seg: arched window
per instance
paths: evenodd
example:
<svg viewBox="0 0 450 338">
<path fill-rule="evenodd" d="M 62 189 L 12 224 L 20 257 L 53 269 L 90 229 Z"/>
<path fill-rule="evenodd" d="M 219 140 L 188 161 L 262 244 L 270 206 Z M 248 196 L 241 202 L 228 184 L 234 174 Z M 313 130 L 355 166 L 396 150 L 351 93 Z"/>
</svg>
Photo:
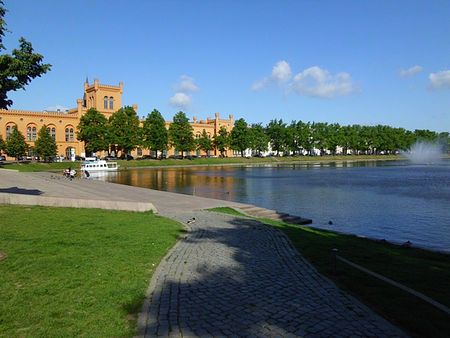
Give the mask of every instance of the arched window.
<svg viewBox="0 0 450 338">
<path fill-rule="evenodd" d="M 106 96 L 105 95 L 103 99 L 104 101 L 104 109 L 108 109 L 108 97 Z"/>
<path fill-rule="evenodd" d="M 28 126 L 27 127 L 27 141 L 35 141 L 37 137 L 37 129 L 35 125 L 30 125 Z"/>
<path fill-rule="evenodd" d="M 6 138 L 10 138 L 9 137 L 12 133 L 13 129 L 17 128 L 17 126 L 15 124 L 11 123 L 6 126 Z"/>
<path fill-rule="evenodd" d="M 114 106 L 113 101 L 114 101 L 113 97 L 110 97 L 109 100 L 109 109 L 112 109 L 110 110 L 114 109 Z"/>
<path fill-rule="evenodd" d="M 71 126 L 67 126 L 65 129 L 65 141 L 68 142 L 73 142 L 74 140 L 74 128 Z"/>
<path fill-rule="evenodd" d="M 48 126 L 47 129 L 48 132 L 51 137 L 55 140 L 56 140 L 56 128 L 53 126 Z"/>
</svg>

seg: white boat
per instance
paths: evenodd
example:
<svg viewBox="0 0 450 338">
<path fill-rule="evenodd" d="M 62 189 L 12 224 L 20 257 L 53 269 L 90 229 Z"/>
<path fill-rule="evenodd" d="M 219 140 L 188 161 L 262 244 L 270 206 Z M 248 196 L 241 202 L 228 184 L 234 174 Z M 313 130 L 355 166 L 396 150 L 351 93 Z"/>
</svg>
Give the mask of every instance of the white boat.
<svg viewBox="0 0 450 338">
<path fill-rule="evenodd" d="M 92 159 L 86 159 L 81 165 L 81 171 L 94 172 L 100 172 L 117 171 L 119 166 L 118 166 L 117 162 L 108 162 L 104 160 L 95 159 L 91 160 Z"/>
</svg>

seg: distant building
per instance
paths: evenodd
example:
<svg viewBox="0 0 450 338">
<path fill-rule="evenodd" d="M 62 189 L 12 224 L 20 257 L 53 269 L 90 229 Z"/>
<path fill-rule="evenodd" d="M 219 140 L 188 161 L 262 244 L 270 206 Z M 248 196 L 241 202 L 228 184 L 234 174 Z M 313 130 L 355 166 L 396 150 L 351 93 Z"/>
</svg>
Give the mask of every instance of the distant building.
<svg viewBox="0 0 450 338">
<path fill-rule="evenodd" d="M 34 156 L 34 143 L 37 138 L 38 131 L 45 124 L 51 136 L 55 139 L 58 147 L 58 154 L 73 160 L 77 156 L 85 157 L 84 143 L 77 140 L 77 127 L 79 124 L 81 116 L 86 113 L 88 109 L 93 108 L 105 115 L 108 118 L 116 111 L 122 107 L 122 103 L 123 83 L 121 81 L 118 86 L 100 84 L 98 80 L 94 80 L 94 84 L 84 83 L 84 92 L 83 99 L 77 99 L 77 107 L 64 111 L 45 111 L 8 110 L 0 109 L 0 134 L 4 140 L 9 136 L 15 126 L 24 136 L 29 146 L 29 156 Z M 193 128 L 195 137 L 199 137 L 204 129 L 212 139 L 223 125 L 229 131 L 231 131 L 234 123 L 232 114 L 228 119 L 220 119 L 218 113 L 215 113 L 214 119 L 198 120 L 195 116 L 191 123 Z M 130 155 L 137 157 L 151 154 L 148 149 L 136 148 Z M 176 149 L 168 149 L 167 156 L 173 155 L 177 155 Z M 196 151 L 190 155 L 207 155 L 202 152 Z M 218 150 L 211 150 L 211 155 L 218 155 Z M 166 128 L 170 125 L 171 121 L 166 121 Z M 134 103 L 133 107 L 136 112 L 138 108 Z M 98 156 L 103 156 L 103 153 L 99 153 Z"/>
</svg>

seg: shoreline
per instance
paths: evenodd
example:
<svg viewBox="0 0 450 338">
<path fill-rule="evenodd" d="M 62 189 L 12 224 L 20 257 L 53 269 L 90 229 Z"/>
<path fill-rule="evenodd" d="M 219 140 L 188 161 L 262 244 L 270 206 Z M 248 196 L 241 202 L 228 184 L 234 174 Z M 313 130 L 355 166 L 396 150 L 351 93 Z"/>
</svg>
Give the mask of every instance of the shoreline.
<svg viewBox="0 0 450 338">
<path fill-rule="evenodd" d="M 311 160 L 286 161 L 272 162 L 259 162 L 247 163 L 243 162 L 235 163 L 227 163 L 219 164 L 221 163 L 203 164 L 190 164 L 168 165 L 161 165 L 138 166 L 122 167 L 118 170 L 141 169 L 139 168 L 148 169 L 179 168 L 202 167 L 211 167 L 234 166 L 262 166 L 281 165 L 285 165 L 306 164 L 304 165 L 327 163 L 342 163 L 347 162 L 351 163 L 355 162 L 390 161 L 395 161 L 408 160 L 403 158 L 395 159 L 375 159 L 353 159 L 345 160 L 347 159 Z"/>
</svg>

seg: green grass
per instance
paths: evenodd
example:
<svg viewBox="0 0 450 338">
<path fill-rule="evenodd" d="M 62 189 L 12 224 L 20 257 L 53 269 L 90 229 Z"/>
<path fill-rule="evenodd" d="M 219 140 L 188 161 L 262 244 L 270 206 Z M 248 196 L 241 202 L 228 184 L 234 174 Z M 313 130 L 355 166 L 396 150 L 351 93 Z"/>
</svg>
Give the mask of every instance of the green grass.
<svg viewBox="0 0 450 338">
<path fill-rule="evenodd" d="M 151 275 L 161 259 L 174 244 L 182 230 L 178 223 L 150 213 L 139 213 L 86 209 L 8 206 L 0 206 L 0 250 L 7 257 L 0 261 L 0 337 L 61 337 L 78 336 L 101 337 L 127 337 L 135 335 L 137 314 L 140 310 Z"/>
<path fill-rule="evenodd" d="M 303 226 L 292 225 L 268 219 L 258 219 L 284 232 L 290 239 L 292 243 L 303 256 L 316 267 L 318 271 L 332 280 L 341 288 L 359 299 L 387 319 L 396 324 L 411 335 L 417 337 L 447 337 L 450 330 L 450 323 L 448 315 L 419 299 L 399 289 L 389 285 L 338 261 L 335 274 L 331 252 L 333 248 L 337 248 L 341 256 L 351 261 L 403 284 L 422 293 L 443 304 L 450 308 L 450 255 L 443 254 L 415 248 L 405 248 L 391 244 L 345 234 Z M 236 215 L 232 208 L 215 208 L 214 211 Z"/>
<path fill-rule="evenodd" d="M 217 212 L 231 215 L 238 216 L 246 216 L 246 215 L 230 207 L 218 207 L 214 208 L 208 209 L 208 211 Z"/>
<path fill-rule="evenodd" d="M 206 158 L 182 159 L 146 160 L 130 160 L 132 161 L 120 160 L 116 161 L 119 165 L 121 169 L 139 167 L 182 166 L 205 165 L 229 165 L 252 164 L 303 163 L 313 162 L 350 161 L 383 160 L 392 160 L 401 159 L 401 156 L 385 155 L 361 155 L 355 156 L 351 155 L 345 156 L 341 155 L 339 156 L 317 156 L 273 157 L 259 158 L 255 157 L 251 158 L 232 157 L 228 158 Z M 0 163 L 0 168 L 31 172 L 32 171 L 53 171 L 62 170 L 70 166 L 76 169 L 80 168 L 80 162 L 41 163 L 34 162 L 24 163 L 6 162 L 8 163 Z"/>
<path fill-rule="evenodd" d="M 24 172 L 52 171 L 60 170 L 61 172 L 70 166 L 77 169 L 80 167 L 80 163 L 74 162 L 62 162 L 52 163 L 30 162 L 4 162 L 0 164 L 0 169 L 7 169 L 16 170 Z"/>
</svg>

